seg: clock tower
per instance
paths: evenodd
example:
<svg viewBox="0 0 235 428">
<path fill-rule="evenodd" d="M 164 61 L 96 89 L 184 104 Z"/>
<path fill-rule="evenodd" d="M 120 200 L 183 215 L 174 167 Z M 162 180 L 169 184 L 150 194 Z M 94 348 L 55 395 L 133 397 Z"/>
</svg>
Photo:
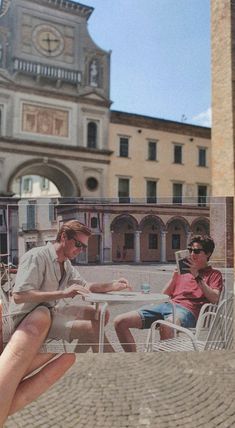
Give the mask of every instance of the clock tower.
<svg viewBox="0 0 235 428">
<path fill-rule="evenodd" d="M 38 51 L 38 52 L 51 58 L 59 56 L 63 52 L 65 44 L 64 39 L 60 32 L 53 26 L 41 24 L 37 26 L 34 30 L 32 34 L 32 40 L 34 45 Z"/>
<path fill-rule="evenodd" d="M 90 36 L 88 29 L 88 21 L 93 11 L 93 8 L 71 0 L 4 0 L 0 7 L 0 97 L 1 137 L 11 138 L 11 155 L 0 158 L 5 171 L 11 171 L 7 166 L 10 161 L 14 169 L 6 180 L 5 187 L 10 191 L 12 176 L 20 177 L 23 172 L 29 174 L 31 170 L 25 166 L 38 157 L 47 161 L 35 173 L 42 173 L 60 187 L 60 183 L 68 180 L 55 173 L 51 174 L 50 163 L 56 162 L 62 168 L 61 162 L 66 164 L 65 148 L 72 151 L 68 157 L 68 164 L 63 168 L 74 176 L 71 195 L 99 197 L 106 194 L 106 177 L 110 154 L 108 143 L 108 136 L 110 109 L 110 53 L 97 46 Z M 92 189 L 86 185 L 91 177 L 98 185 Z M 72 159 L 77 159 L 76 164 L 71 164 Z M 48 147 L 55 149 L 49 152 Z M 67 176 L 68 172 L 62 171 Z"/>
</svg>

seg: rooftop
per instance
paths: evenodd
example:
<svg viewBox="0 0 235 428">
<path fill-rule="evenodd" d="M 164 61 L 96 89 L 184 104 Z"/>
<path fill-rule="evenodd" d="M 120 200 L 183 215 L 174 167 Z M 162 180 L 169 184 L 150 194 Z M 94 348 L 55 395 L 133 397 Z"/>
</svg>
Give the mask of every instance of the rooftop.
<svg viewBox="0 0 235 428">
<path fill-rule="evenodd" d="M 192 136 L 210 139 L 211 137 L 211 128 L 204 127 L 196 125 L 164 119 L 147 116 L 138 114 L 130 113 L 119 111 L 111 110 L 111 123 L 121 124 L 126 125 L 133 126 L 141 128 L 147 128 L 154 129 Z"/>
</svg>

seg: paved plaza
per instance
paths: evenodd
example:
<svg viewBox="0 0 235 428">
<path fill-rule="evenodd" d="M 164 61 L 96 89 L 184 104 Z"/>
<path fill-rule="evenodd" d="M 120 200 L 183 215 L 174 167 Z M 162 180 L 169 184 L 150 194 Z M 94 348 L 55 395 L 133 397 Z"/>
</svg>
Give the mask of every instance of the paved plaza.
<svg viewBox="0 0 235 428">
<path fill-rule="evenodd" d="M 5 425 L 6 428 L 27 427 L 40 428 L 54 427 L 73 428 L 140 428 L 169 428 L 173 427 L 202 428 L 235 428 L 235 351 L 220 351 L 216 352 L 170 354 L 162 352 L 155 354 L 147 354 L 140 352 L 136 354 L 127 354 L 120 352 L 113 354 L 95 355 L 91 353 L 77 355 L 76 363 L 64 377 L 46 393 L 37 400 L 17 414 L 10 417 Z M 141 281 L 150 281 L 152 292 L 160 292 L 163 286 L 169 279 L 173 271 L 174 265 L 161 265 L 135 266 L 84 266 L 80 270 L 88 280 L 103 278 L 107 280 L 120 275 L 127 276 L 133 283 L 134 289 L 138 291 Z M 130 310 L 130 304 L 111 306 L 111 319 L 118 311 Z M 117 351 L 121 351 L 111 324 L 108 330 L 108 336 L 115 344 Z M 232 290 L 232 270 L 223 273 L 227 277 L 228 287 Z M 138 341 L 142 344 L 142 337 L 137 336 Z"/>
</svg>

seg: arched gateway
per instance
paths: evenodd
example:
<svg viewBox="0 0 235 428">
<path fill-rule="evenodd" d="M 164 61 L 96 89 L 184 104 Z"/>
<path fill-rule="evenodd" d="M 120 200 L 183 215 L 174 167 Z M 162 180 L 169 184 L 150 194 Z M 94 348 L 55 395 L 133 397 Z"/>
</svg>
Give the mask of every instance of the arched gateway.
<svg viewBox="0 0 235 428">
<path fill-rule="evenodd" d="M 61 195 L 69 197 L 70 196 L 80 196 L 80 189 L 78 184 L 77 179 L 73 172 L 61 163 L 52 160 L 44 159 L 34 159 L 19 165 L 19 167 L 15 169 L 9 179 L 7 187 L 8 192 L 11 193 L 13 190 L 13 184 L 16 179 L 23 176 L 28 175 L 37 175 L 45 177 L 54 183 L 58 189 Z"/>
</svg>

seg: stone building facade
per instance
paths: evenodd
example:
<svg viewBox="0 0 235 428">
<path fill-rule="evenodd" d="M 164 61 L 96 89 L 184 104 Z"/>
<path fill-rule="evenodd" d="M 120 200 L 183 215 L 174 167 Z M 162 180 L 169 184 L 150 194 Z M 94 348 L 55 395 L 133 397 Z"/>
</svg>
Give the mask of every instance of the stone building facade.
<svg viewBox="0 0 235 428">
<path fill-rule="evenodd" d="M 110 53 L 102 50 L 94 43 L 88 33 L 87 22 L 93 9 L 67 0 L 62 2 L 45 0 L 38 2 L 30 0 L 9 0 L 0 17 L 0 30 L 2 57 L 0 76 L 1 138 L 0 142 L 1 158 L 1 193 L 11 193 L 14 179 L 20 176 L 36 174 L 44 176 L 55 183 L 64 196 L 78 196 L 85 193 L 85 180 L 92 175 L 100 181 L 100 196 L 104 196 L 104 184 L 107 180 L 107 172 L 110 152 L 108 148 L 110 72 Z M 98 146 L 94 148 L 94 137 Z M 84 143 L 89 139 L 88 147 Z"/>
</svg>

